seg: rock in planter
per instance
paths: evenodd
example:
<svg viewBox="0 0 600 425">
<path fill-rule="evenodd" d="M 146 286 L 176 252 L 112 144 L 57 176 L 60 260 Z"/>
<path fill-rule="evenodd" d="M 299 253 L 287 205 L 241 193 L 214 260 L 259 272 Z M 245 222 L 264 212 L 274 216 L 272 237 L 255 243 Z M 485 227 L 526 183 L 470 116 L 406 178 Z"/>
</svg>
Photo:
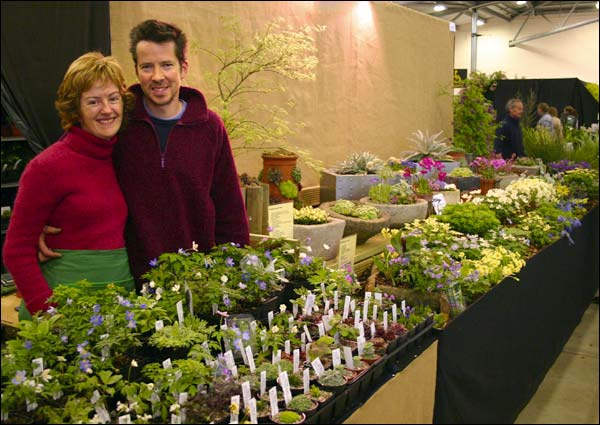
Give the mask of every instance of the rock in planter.
<svg viewBox="0 0 600 425">
<path fill-rule="evenodd" d="M 311 255 L 321 257 L 326 260 L 331 260 L 337 256 L 340 241 L 343 236 L 346 221 L 337 218 L 331 217 L 329 222 L 322 224 L 304 225 L 298 224 L 294 224 L 294 239 L 299 240 L 301 244 L 312 247 Z M 330 249 L 325 248 L 326 244 Z"/>
<path fill-rule="evenodd" d="M 380 211 L 381 217 L 373 220 L 366 220 L 355 217 L 345 216 L 337 213 L 331 210 L 331 206 L 336 202 L 325 202 L 320 205 L 319 208 L 324 209 L 332 217 L 344 220 L 346 223 L 343 236 L 355 234 L 357 235 L 357 244 L 359 245 L 365 243 L 368 239 L 377 234 L 385 227 L 389 227 L 390 216 L 387 212 Z"/>
<path fill-rule="evenodd" d="M 417 202 L 413 204 L 379 204 L 371 202 L 369 197 L 366 197 L 359 200 L 363 203 L 375 206 L 377 209 L 390 215 L 390 220 L 389 227 L 394 228 L 399 228 L 404 223 L 412 222 L 416 219 L 425 219 L 427 216 L 429 203 L 425 200 L 421 199 L 417 199 Z"/>
</svg>

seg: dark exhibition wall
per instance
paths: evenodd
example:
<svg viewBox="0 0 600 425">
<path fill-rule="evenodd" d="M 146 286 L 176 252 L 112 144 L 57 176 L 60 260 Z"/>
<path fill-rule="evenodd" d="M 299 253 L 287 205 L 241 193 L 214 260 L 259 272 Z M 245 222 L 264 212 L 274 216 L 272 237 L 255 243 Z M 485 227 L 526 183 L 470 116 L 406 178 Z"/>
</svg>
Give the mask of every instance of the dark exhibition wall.
<svg viewBox="0 0 600 425">
<path fill-rule="evenodd" d="M 84 52 L 96 50 L 106 54 L 111 54 L 109 1 L 31 1 L 3 2 L 1 4 L 1 35 L 2 107 L 28 141 L 34 151 L 38 152 L 56 141 L 63 134 L 54 104 L 58 87 L 70 63 Z"/>
</svg>

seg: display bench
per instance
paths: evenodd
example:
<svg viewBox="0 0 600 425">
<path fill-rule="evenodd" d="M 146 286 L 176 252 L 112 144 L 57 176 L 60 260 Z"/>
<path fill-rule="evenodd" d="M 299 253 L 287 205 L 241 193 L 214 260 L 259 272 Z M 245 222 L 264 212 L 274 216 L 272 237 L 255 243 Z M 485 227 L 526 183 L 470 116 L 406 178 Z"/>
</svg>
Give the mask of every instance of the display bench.
<svg viewBox="0 0 600 425">
<path fill-rule="evenodd" d="M 438 361 L 434 418 L 434 423 L 512 423 L 536 391 L 543 378 L 558 356 L 589 305 L 598 287 L 599 271 L 599 243 L 598 206 L 582 219 L 582 226 L 573 231 L 574 246 L 566 238 L 562 238 L 533 256 L 518 275 L 519 281 L 508 278 L 470 306 L 467 310 L 451 322 L 438 336 Z"/>
</svg>

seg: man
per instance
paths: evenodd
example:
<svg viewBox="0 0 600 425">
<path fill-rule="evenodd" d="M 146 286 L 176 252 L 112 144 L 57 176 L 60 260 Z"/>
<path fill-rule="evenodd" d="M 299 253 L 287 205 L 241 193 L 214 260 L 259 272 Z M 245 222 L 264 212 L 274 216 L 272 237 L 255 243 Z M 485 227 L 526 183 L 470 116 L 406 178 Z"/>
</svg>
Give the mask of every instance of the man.
<svg viewBox="0 0 600 425">
<path fill-rule="evenodd" d="M 200 251 L 207 251 L 216 244 L 230 242 L 249 244 L 248 223 L 229 140 L 221 119 L 207 108 L 204 96 L 194 88 L 180 86 L 188 71 L 188 62 L 185 56 L 187 44 L 186 35 L 176 26 L 155 20 L 146 20 L 131 30 L 130 37 L 130 48 L 139 82 L 128 89 L 137 96 L 136 106 L 130 117 L 127 129 L 120 135 L 113 156 L 117 177 L 127 203 L 129 215 L 125 233 L 126 245 L 133 274 L 139 287 L 141 277 L 160 254 L 190 247 L 196 242 Z M 55 256 L 43 247 L 42 241 L 40 251 L 47 256 Z"/>
<path fill-rule="evenodd" d="M 520 120 L 523 114 L 523 104 L 521 100 L 512 97 L 506 104 L 507 115 L 496 132 L 496 137 L 494 143 L 494 151 L 497 155 L 501 155 L 503 159 L 513 159 L 520 156 L 525 156 L 522 131 L 520 125 Z"/>
<path fill-rule="evenodd" d="M 554 135 L 554 127 L 552 117 L 549 112 L 549 108 L 550 108 L 548 104 L 544 102 L 538 104 L 537 110 L 538 116 L 542 117 L 540 118 L 537 124 L 537 129 L 544 129 L 550 133 L 550 134 Z"/>
</svg>

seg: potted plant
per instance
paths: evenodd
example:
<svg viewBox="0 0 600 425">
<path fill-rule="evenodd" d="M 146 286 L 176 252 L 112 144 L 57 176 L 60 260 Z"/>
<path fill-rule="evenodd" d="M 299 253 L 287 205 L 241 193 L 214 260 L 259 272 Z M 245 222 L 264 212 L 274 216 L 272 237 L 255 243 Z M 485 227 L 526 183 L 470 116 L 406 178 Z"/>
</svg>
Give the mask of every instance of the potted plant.
<svg viewBox="0 0 600 425">
<path fill-rule="evenodd" d="M 520 175 L 524 174 L 528 176 L 536 175 L 540 175 L 540 166 L 537 159 L 528 157 L 519 157 L 515 159 L 515 160 L 512 166 L 512 172 Z"/>
<path fill-rule="evenodd" d="M 294 210 L 294 239 L 297 239 L 310 248 L 310 253 L 314 256 L 329 260 L 336 257 L 338 250 L 340 241 L 344 233 L 345 221 L 337 218 L 329 217 L 326 211 L 317 208 L 309 207 L 302 207 L 304 208 Z M 312 261 L 310 256 L 305 255 L 300 261 Z"/>
<path fill-rule="evenodd" d="M 493 158 L 477 157 L 471 162 L 470 166 L 475 172 L 481 176 L 480 183 L 481 195 L 486 195 L 487 191 L 495 187 L 496 183 L 496 178 L 499 172 L 505 169 L 509 165 L 504 159 L 498 158 Z"/>
<path fill-rule="evenodd" d="M 375 155 L 369 152 L 363 152 L 359 153 L 353 153 L 345 160 L 328 169 L 321 170 L 320 175 L 320 198 L 321 202 L 328 202 L 340 199 L 357 200 L 367 195 L 370 187 L 374 184 L 376 174 L 384 164 L 384 161 L 379 158 Z M 399 180 L 400 176 L 396 176 L 395 181 Z"/>
<path fill-rule="evenodd" d="M 342 371 L 337 369 L 328 369 L 319 377 L 317 381 L 319 385 L 326 390 L 334 393 L 334 394 L 342 390 L 347 384 L 347 380 Z"/>
<path fill-rule="evenodd" d="M 480 185 L 480 176 L 475 176 L 474 171 L 467 167 L 458 167 L 453 170 L 447 175 L 446 180 L 449 184 L 453 184 L 461 191 L 469 191 L 479 189 Z"/>
<path fill-rule="evenodd" d="M 276 416 L 271 415 L 270 419 L 275 423 L 280 424 L 300 424 L 304 422 L 306 418 L 305 414 L 290 410 L 282 410 Z"/>
<path fill-rule="evenodd" d="M 461 164 L 453 160 L 449 153 L 456 149 L 447 143 L 448 138 L 439 138 L 444 131 L 441 131 L 430 136 L 427 130 L 424 134 L 420 129 L 413 133 L 413 137 L 408 139 L 411 143 L 411 149 L 401 153 L 403 160 L 416 162 L 428 158 L 442 162 L 445 170 L 446 174 Z"/>
<path fill-rule="evenodd" d="M 357 245 L 365 243 L 370 238 L 381 231 L 381 229 L 389 225 L 390 217 L 388 213 L 379 211 L 375 206 L 361 204 L 353 201 L 341 199 L 337 201 L 323 203 L 318 207 L 324 210 L 332 217 L 342 219 L 346 222 L 343 236 L 357 234 Z"/>
<path fill-rule="evenodd" d="M 362 203 L 375 206 L 377 209 L 390 215 L 390 227 L 396 228 L 407 222 L 411 222 L 416 219 L 422 219 L 426 218 L 428 211 L 428 201 L 416 197 L 412 188 L 405 180 L 401 180 L 397 183 L 391 186 L 388 182 L 394 171 L 387 167 L 383 167 L 379 174 L 380 181 L 369 190 L 369 196 L 361 199 Z"/>
<path fill-rule="evenodd" d="M 314 400 L 318 402 L 319 404 L 323 404 L 327 402 L 333 395 L 333 393 L 319 388 L 317 385 L 311 385 L 309 392 L 310 397 Z"/>
<path fill-rule="evenodd" d="M 299 413 L 304 413 L 308 417 L 312 416 L 318 407 L 318 402 L 315 401 L 307 395 L 303 394 L 298 395 L 294 396 L 288 405 L 288 409 L 295 411 Z"/>
<path fill-rule="evenodd" d="M 363 351 L 363 353 L 361 357 L 362 360 L 367 363 L 372 364 L 381 358 L 381 355 L 377 354 L 375 346 L 373 342 L 369 341 L 364 344 Z"/>
<path fill-rule="evenodd" d="M 283 202 L 291 200 L 294 201 L 298 196 L 300 188 L 299 170 L 296 166 L 298 155 L 289 151 L 283 149 L 279 149 L 262 153 L 263 165 L 263 169 L 261 175 L 262 181 L 269 184 L 270 204 Z"/>
</svg>

